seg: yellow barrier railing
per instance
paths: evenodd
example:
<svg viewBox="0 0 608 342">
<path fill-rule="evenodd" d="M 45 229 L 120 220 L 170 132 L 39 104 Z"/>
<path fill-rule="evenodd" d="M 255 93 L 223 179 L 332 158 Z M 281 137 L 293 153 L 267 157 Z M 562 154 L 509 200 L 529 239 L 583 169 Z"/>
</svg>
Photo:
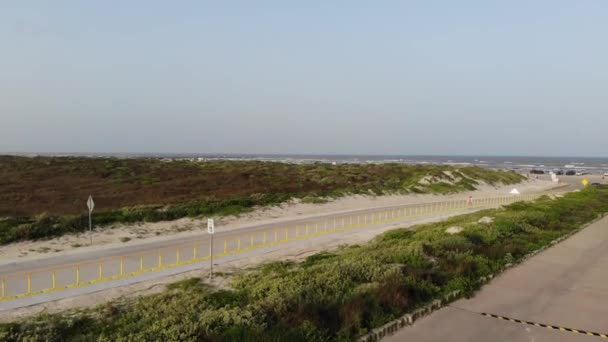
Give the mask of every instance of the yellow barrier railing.
<svg viewBox="0 0 608 342">
<path fill-rule="evenodd" d="M 94 261 L 26 272 L 1 275 L 0 302 L 10 300 L 120 279 L 209 260 L 211 247 L 207 239 L 184 244 L 164 247 L 156 250 L 114 257 L 109 257 Z M 220 252 L 213 254 L 215 259 L 244 252 L 357 228 L 424 216 L 446 213 L 458 210 L 497 206 L 514 202 L 536 199 L 538 194 L 477 199 L 471 203 L 466 200 L 443 201 L 368 211 L 364 213 L 355 213 L 339 215 L 328 218 L 316 219 L 280 228 L 257 229 L 251 232 L 244 232 L 234 237 L 215 238 L 213 249 Z"/>
</svg>

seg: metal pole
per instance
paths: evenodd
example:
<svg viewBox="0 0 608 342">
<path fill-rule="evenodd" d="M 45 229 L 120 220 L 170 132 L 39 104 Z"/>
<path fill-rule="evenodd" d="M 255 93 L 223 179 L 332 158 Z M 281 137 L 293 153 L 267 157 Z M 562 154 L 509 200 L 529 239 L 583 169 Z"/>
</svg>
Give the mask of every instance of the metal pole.
<svg viewBox="0 0 608 342">
<path fill-rule="evenodd" d="M 213 275 L 213 235 L 215 234 L 209 234 L 211 235 L 210 242 L 210 273 L 209 280 L 212 281 Z"/>
<path fill-rule="evenodd" d="M 89 225 L 90 245 L 92 245 L 92 219 L 91 210 L 89 210 Z"/>
</svg>

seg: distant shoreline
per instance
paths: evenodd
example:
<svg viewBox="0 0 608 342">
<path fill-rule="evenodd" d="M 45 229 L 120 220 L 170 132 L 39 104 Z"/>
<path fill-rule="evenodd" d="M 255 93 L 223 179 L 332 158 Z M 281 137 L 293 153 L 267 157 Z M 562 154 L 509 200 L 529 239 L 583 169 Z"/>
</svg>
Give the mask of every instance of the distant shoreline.
<svg viewBox="0 0 608 342">
<path fill-rule="evenodd" d="M 0 153 L 0 155 L 24 156 L 31 157 L 39 156 L 50 157 L 132 158 L 148 158 L 169 160 L 188 160 L 195 161 L 218 160 L 247 160 L 294 163 L 334 163 L 338 164 L 349 163 L 390 163 L 423 164 L 462 166 L 477 166 L 524 172 L 534 169 L 546 171 L 565 170 L 585 171 L 591 173 L 601 173 L 608 172 L 608 157 L 558 157 L 528 156 L 457 156 L 407 155 L 335 155 L 329 154 L 325 155 L 313 154 L 234 154 L 194 153 Z"/>
</svg>

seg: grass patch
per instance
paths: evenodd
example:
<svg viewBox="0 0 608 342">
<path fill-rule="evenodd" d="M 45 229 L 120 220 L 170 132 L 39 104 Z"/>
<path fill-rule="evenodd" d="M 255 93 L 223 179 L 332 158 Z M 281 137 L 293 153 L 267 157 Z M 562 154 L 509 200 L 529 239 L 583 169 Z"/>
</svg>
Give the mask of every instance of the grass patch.
<svg viewBox="0 0 608 342">
<path fill-rule="evenodd" d="M 454 217 L 443 222 L 390 231 L 363 245 L 344 247 L 332 252 L 321 252 L 300 262 L 273 262 L 234 276 L 230 290 L 217 290 L 203 286 L 198 279 L 188 279 L 169 286 L 168 292 L 142 297 L 125 305 L 111 304 L 112 310 L 101 308 L 82 312 L 47 315 L 0 325 L 0 340 L 12 341 L 29 340 L 61 341 L 78 340 L 257 341 L 349 341 L 414 309 L 433 299 L 455 290 L 470 294 L 478 289 L 478 278 L 499 272 L 506 264 L 518 261 L 527 254 L 575 230 L 608 210 L 608 189 L 591 188 L 553 200 L 543 198 L 531 203 L 516 203 L 507 207 Z M 455 235 L 446 234 L 445 230 L 452 226 L 464 227 L 463 231 Z M 493 217 L 493 223 L 481 224 L 477 221 L 484 216 Z"/>
</svg>

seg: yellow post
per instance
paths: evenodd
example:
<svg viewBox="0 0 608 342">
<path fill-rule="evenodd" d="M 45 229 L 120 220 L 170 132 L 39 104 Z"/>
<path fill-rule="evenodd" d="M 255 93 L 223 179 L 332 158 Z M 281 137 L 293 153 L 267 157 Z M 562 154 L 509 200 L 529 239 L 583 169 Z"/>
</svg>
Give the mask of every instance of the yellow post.
<svg viewBox="0 0 608 342">
<path fill-rule="evenodd" d="M 158 252 L 158 266 L 159 268 L 162 267 L 162 253 L 160 249 Z"/>
<path fill-rule="evenodd" d="M 325 220 L 324 223 L 324 231 L 327 232 L 328 224 L 327 220 Z"/>
<path fill-rule="evenodd" d="M 180 262 L 180 251 L 179 246 L 176 251 L 176 264 L 179 264 Z"/>
<path fill-rule="evenodd" d="M 266 245 L 266 231 L 264 231 L 263 234 L 263 245 Z"/>
<path fill-rule="evenodd" d="M 31 292 L 31 273 L 28 273 L 28 292 L 26 293 L 30 294 Z"/>
<path fill-rule="evenodd" d="M 224 243 L 224 253 L 227 253 L 227 240 L 225 240 Z"/>
<path fill-rule="evenodd" d="M 357 218 L 357 225 L 360 225 L 360 215 L 358 215 Z"/>
<path fill-rule="evenodd" d="M 79 284 L 80 282 L 80 266 L 77 266 L 76 269 L 76 284 Z"/>
<path fill-rule="evenodd" d="M 56 271 L 53 271 L 52 274 L 52 288 L 55 289 L 56 287 Z"/>
<path fill-rule="evenodd" d="M 333 225 L 333 229 L 335 232 L 336 228 L 336 219 L 334 216 Z"/>
<path fill-rule="evenodd" d="M 193 246 L 193 260 L 196 260 L 197 256 L 197 250 L 196 246 Z"/>
<path fill-rule="evenodd" d="M 285 241 L 288 241 L 288 228 L 285 228 Z"/>
<path fill-rule="evenodd" d="M 144 255 L 140 256 L 140 271 L 143 271 L 144 269 L 143 256 Z"/>
<path fill-rule="evenodd" d="M 237 247 L 237 251 L 240 251 L 241 249 L 241 239 L 239 236 Z"/>
<path fill-rule="evenodd" d="M 254 246 L 254 237 L 255 236 L 251 235 L 251 248 L 255 247 Z"/>
<path fill-rule="evenodd" d="M 121 256 L 120 263 L 120 275 L 123 275 L 124 273 L 124 257 Z"/>
<path fill-rule="evenodd" d="M 6 287 L 5 283 L 5 279 L 3 278 L 2 277 L 2 282 L 1 297 L 5 297 L 5 287 Z"/>
<path fill-rule="evenodd" d="M 103 267 L 101 261 L 99 264 L 99 279 L 100 281 L 103 277 Z"/>
</svg>

